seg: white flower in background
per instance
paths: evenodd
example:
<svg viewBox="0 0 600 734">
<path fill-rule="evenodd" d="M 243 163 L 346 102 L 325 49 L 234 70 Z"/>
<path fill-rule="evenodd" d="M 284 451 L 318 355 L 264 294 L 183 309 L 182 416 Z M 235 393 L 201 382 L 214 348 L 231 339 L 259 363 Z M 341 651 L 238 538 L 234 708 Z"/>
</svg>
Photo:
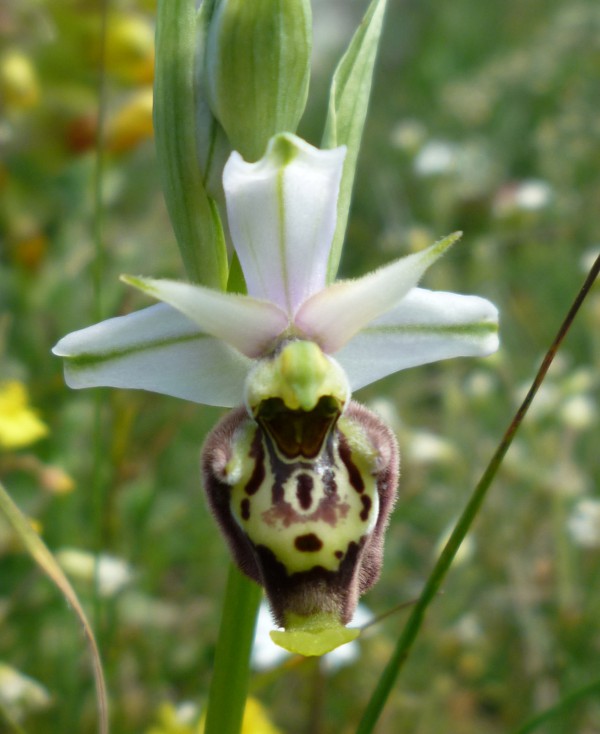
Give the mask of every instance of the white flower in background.
<svg viewBox="0 0 600 734">
<path fill-rule="evenodd" d="M 441 464 L 446 463 L 450 463 L 457 458 L 457 451 L 455 446 L 448 440 L 440 436 L 428 431 L 415 431 L 408 434 L 406 441 L 406 446 L 407 454 L 412 462 L 424 464 L 436 463 Z"/>
<path fill-rule="evenodd" d="M 594 499 L 581 499 L 574 506 L 567 523 L 569 534 L 575 543 L 584 547 L 592 549 L 600 547 L 600 500 Z"/>
<path fill-rule="evenodd" d="M 554 195 L 552 187 L 545 181 L 537 179 L 529 179 L 510 183 L 502 187 L 496 194 L 493 207 L 495 215 L 501 218 L 508 217 L 522 213 L 535 213 L 548 207 L 552 201 Z"/>
<path fill-rule="evenodd" d="M 48 690 L 35 680 L 4 663 L 0 663 L 0 708 L 6 711 L 15 722 L 19 722 L 29 713 L 48 707 L 52 701 Z"/>
<path fill-rule="evenodd" d="M 544 208 L 550 204 L 553 194 L 551 186 L 545 181 L 537 179 L 523 180 L 515 187 L 514 198 L 515 206 L 520 209 L 528 211 L 535 211 Z"/>
<path fill-rule="evenodd" d="M 93 585 L 97 573 L 98 591 L 101 597 L 109 598 L 115 595 L 127 586 L 134 579 L 134 574 L 130 566 L 123 560 L 107 554 L 101 554 L 97 557 L 86 551 L 70 548 L 58 550 L 56 557 L 60 565 L 70 577 Z"/>
<path fill-rule="evenodd" d="M 432 140 L 423 145 L 415 157 L 413 164 L 414 168 L 416 174 L 425 177 L 447 174 L 452 172 L 455 168 L 458 154 L 456 146 L 450 142 L 439 140 Z"/>
</svg>

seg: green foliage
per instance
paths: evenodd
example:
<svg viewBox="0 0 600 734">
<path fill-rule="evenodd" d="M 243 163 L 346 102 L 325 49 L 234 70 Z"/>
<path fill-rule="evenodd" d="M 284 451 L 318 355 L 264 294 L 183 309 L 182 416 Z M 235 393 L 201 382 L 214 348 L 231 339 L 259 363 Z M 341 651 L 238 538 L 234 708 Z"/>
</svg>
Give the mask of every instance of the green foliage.
<svg viewBox="0 0 600 734">
<path fill-rule="evenodd" d="M 360 158 L 342 265 L 344 275 L 357 275 L 459 228 L 465 239 L 425 279 L 424 287 L 480 293 L 500 306 L 502 350 L 493 360 L 455 361 L 402 373 L 355 396 L 381 412 L 397 431 L 403 458 L 400 498 L 390 527 L 381 582 L 364 600 L 376 615 L 418 596 L 460 511 L 492 453 L 582 279 L 583 267 L 600 240 L 596 79 L 600 70 L 596 46 L 600 15 L 596 0 L 488 3 L 460 0 L 452 3 L 389 3 Z M 90 497 L 94 396 L 65 390 L 58 361 L 48 351 L 61 335 L 92 322 L 91 182 L 96 98 L 98 17 L 78 3 L 8 2 L 7 48 L 19 49 L 29 63 L 38 86 L 2 112 L 3 160 L 0 176 L 0 345 L 2 378 L 23 380 L 51 433 L 36 444 L 0 454 L 0 474 L 21 509 L 38 522 L 50 550 L 96 548 L 125 562 L 134 573 L 124 585 L 96 601 L 89 578 L 71 578 L 97 631 L 110 689 L 113 734 L 148 731 L 163 702 L 204 704 L 209 691 L 228 556 L 203 500 L 199 475 L 199 447 L 220 412 L 145 393 L 102 392 L 100 423 L 102 475 L 107 497 L 99 510 Z M 600 729 L 596 689 L 600 608 L 597 451 L 600 341 L 600 298 L 596 286 L 569 336 L 427 618 L 376 731 L 381 734 L 446 731 L 458 734 L 501 734 L 522 729 L 542 711 L 551 710 L 542 727 L 549 734 Z M 97 716 L 83 637 L 68 608 L 20 550 L 12 531 L 0 525 L 0 659 L 47 687 L 52 704 L 23 711 L 20 726 L 29 733 L 96 732 Z M 140 133 L 126 150 L 115 145 L 118 115 L 149 82 L 139 70 L 140 44 L 135 72 L 109 68 L 103 281 L 105 315 L 124 313 L 148 303 L 117 281 L 122 272 L 182 277 L 179 255 L 162 200 L 153 144 Z M 360 639 L 360 661 L 332 672 L 293 658 L 276 670 L 254 673 L 249 686 L 283 732 L 353 732 L 408 616 L 403 610 L 370 627 Z M 315 3 L 315 25 L 332 39 L 356 3 Z M 153 26 L 152 2 L 118 3 L 113 16 Z M 58 494 L 57 470 L 74 478 L 75 490 Z M 352 32 L 351 25 L 336 51 L 318 58 L 339 58 Z M 319 130 L 327 107 L 322 103 L 311 126 Z M 325 11 L 340 13 L 329 28 Z"/>
<path fill-rule="evenodd" d="M 190 280 L 218 289 L 225 289 L 228 271 L 223 228 L 217 208 L 206 187 L 210 172 L 201 170 L 200 161 L 210 159 L 210 154 L 200 150 L 197 132 L 198 103 L 193 92 L 196 78 L 197 41 L 203 34 L 203 29 L 196 22 L 195 2 L 187 0 L 161 0 L 158 5 L 156 45 L 158 62 L 156 68 L 154 99 L 154 123 L 157 155 L 160 163 L 164 195 L 185 266 Z M 208 113 L 203 110 L 206 124 L 211 128 L 206 134 L 204 144 L 212 148 L 218 133 L 216 121 L 207 119 Z M 200 22 L 204 21 L 204 14 L 199 14 Z"/>
<path fill-rule="evenodd" d="M 345 144 L 347 150 L 338 201 L 338 219 L 328 269 L 329 280 L 333 281 L 337 273 L 345 236 L 357 161 L 370 96 L 374 65 L 379 44 L 386 4 L 386 0 L 372 0 L 367 12 L 334 74 L 330 91 L 328 111 L 322 143 L 322 148 L 334 148 Z"/>
</svg>

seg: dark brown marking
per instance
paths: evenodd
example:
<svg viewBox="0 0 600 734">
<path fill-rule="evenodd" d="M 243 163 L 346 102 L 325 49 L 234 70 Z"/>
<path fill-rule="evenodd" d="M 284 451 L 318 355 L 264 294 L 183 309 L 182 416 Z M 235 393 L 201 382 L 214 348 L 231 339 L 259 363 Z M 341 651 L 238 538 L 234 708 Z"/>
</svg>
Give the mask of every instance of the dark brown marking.
<svg viewBox="0 0 600 734">
<path fill-rule="evenodd" d="M 364 482 L 361 473 L 352 460 L 350 448 L 344 436 L 340 433 L 339 446 L 339 455 L 347 470 L 350 484 L 359 494 L 363 492 L 365 488 Z"/>
<path fill-rule="evenodd" d="M 325 494 L 327 497 L 331 497 L 337 493 L 337 485 L 335 477 L 335 473 L 332 469 L 328 469 L 322 474 L 322 479 L 325 490 Z"/>
<path fill-rule="evenodd" d="M 336 550 L 334 554 L 336 558 L 341 560 L 343 558 L 344 554 L 344 552 L 340 550 Z"/>
<path fill-rule="evenodd" d="M 296 537 L 294 542 L 296 549 L 302 552 L 314 552 L 318 551 L 322 548 L 323 544 L 319 537 L 315 533 L 311 533 Z"/>
<path fill-rule="evenodd" d="M 308 474 L 299 474 L 296 481 L 297 482 L 296 495 L 300 506 L 303 510 L 307 510 L 311 507 L 312 501 L 312 493 L 314 485 L 313 478 Z"/>
<path fill-rule="evenodd" d="M 247 521 L 250 517 L 250 501 L 248 498 L 244 498 L 241 502 L 240 506 L 241 514 L 242 519 Z"/>
<path fill-rule="evenodd" d="M 371 498 L 366 495 L 361 495 L 361 500 L 363 508 L 360 514 L 360 519 L 364 521 L 368 519 L 370 511 L 372 504 Z"/>
<path fill-rule="evenodd" d="M 250 496 L 254 494 L 259 490 L 265 479 L 265 464 L 264 466 L 265 455 L 262 440 L 261 432 L 257 431 L 250 450 L 249 456 L 254 459 L 254 468 L 251 476 L 244 488 L 245 492 Z"/>
<path fill-rule="evenodd" d="M 292 611 L 302 616 L 309 616 L 328 609 L 332 611 L 336 610 L 345 625 L 349 622 L 355 607 L 354 595 L 359 579 L 361 554 L 365 541 L 364 536 L 358 543 L 350 542 L 337 570 L 332 572 L 317 564 L 308 570 L 289 574 L 284 564 L 279 561 L 271 550 L 261 545 L 255 546 L 257 562 L 261 571 L 262 582 L 265 587 L 273 612 L 278 623 L 283 626 L 286 614 Z"/>
</svg>

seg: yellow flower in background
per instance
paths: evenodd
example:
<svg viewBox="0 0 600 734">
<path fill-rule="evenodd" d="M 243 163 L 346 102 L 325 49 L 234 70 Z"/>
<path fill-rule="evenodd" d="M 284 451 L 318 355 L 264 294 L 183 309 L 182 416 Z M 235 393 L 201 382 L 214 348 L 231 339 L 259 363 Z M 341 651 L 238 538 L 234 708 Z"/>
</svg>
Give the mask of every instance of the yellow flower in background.
<svg viewBox="0 0 600 734">
<path fill-rule="evenodd" d="M 194 725 L 193 721 L 197 718 L 197 711 L 194 705 L 190 703 L 183 703 L 177 706 L 170 703 L 162 703 L 157 712 L 157 722 L 147 730 L 145 734 L 203 734 L 205 729 L 205 715 L 202 716 L 198 725 Z M 266 709 L 257 699 L 249 697 L 246 702 L 241 730 L 241 734 L 282 734 L 280 730 L 271 723 Z"/>
<path fill-rule="evenodd" d="M 31 444 L 44 437 L 48 434 L 48 428 L 29 405 L 29 399 L 25 385 L 18 381 L 5 381 L 0 384 L 0 448 L 9 449 L 17 449 Z"/>
<path fill-rule="evenodd" d="M 241 730 L 241 734 L 281 734 L 281 730 L 274 726 L 269 719 L 266 708 L 255 698 L 249 697 L 246 702 Z M 204 729 L 205 717 L 203 716 L 196 734 L 204 734 Z"/>
<path fill-rule="evenodd" d="M 152 82 L 154 73 L 154 29 L 152 23 L 145 16 L 129 13 L 112 18 L 107 30 L 106 55 L 107 70 L 122 82 L 136 84 L 146 84 Z"/>
<path fill-rule="evenodd" d="M 153 102 L 153 88 L 149 86 L 136 91 L 131 97 L 111 118 L 108 123 L 106 138 L 107 149 L 113 153 L 123 153 L 133 148 L 139 143 L 153 137 L 153 120 L 152 116 Z"/>
<path fill-rule="evenodd" d="M 8 50 L 0 60 L 0 97 L 4 98 L 4 103 L 7 109 L 13 111 L 20 111 L 29 109 L 38 103 L 40 95 L 40 89 L 36 71 L 30 59 L 19 50 Z"/>
</svg>

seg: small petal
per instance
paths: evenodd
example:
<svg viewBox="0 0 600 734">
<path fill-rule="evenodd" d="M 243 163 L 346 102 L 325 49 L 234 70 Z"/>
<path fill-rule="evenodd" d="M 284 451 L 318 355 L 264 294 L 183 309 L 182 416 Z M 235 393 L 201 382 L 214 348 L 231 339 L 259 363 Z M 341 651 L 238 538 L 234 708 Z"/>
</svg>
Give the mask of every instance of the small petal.
<svg viewBox="0 0 600 734">
<path fill-rule="evenodd" d="M 461 356 L 487 356 L 498 349 L 498 313 L 496 307 L 488 301 L 479 297 L 415 288 L 391 311 L 371 323 L 335 355 L 336 359 L 346 371 L 351 387 L 355 390 L 403 369 L 444 359 Z"/>
<path fill-rule="evenodd" d="M 409 255 L 358 279 L 338 282 L 311 297 L 299 310 L 294 320 L 296 326 L 308 337 L 316 341 L 326 353 L 334 353 L 346 344 L 361 329 L 375 319 L 393 309 L 416 284 L 427 269 L 438 258 L 460 237 L 462 233 L 454 233 L 421 252 Z"/>
<path fill-rule="evenodd" d="M 302 302 L 325 286 L 328 259 L 337 218 L 337 201 L 345 151 L 345 147 L 321 151 L 290 134 L 273 137 L 265 156 L 256 163 L 246 163 L 238 153 L 233 153 L 225 167 L 223 177 L 231 236 L 242 267 L 250 296 L 271 301 L 293 315 Z"/>
<path fill-rule="evenodd" d="M 288 327 L 288 319 L 285 313 L 274 304 L 241 295 L 224 293 L 201 286 L 169 280 L 160 280 L 122 276 L 123 281 L 156 298 L 172 306 L 190 319 L 205 333 L 222 340 L 235 348 L 248 357 L 257 357 L 264 353 L 274 339 Z"/>
<path fill-rule="evenodd" d="M 201 332 L 189 319 L 170 306 L 159 304 L 126 316 L 114 318 L 72 333 L 60 340 L 52 351 L 65 359 L 65 379 L 71 388 L 81 388 L 103 386 L 140 389 L 161 393 L 200 403 L 229 407 L 239 404 L 243 401 L 242 389 L 245 377 L 250 366 L 249 360 L 222 342 Z"/>
</svg>

